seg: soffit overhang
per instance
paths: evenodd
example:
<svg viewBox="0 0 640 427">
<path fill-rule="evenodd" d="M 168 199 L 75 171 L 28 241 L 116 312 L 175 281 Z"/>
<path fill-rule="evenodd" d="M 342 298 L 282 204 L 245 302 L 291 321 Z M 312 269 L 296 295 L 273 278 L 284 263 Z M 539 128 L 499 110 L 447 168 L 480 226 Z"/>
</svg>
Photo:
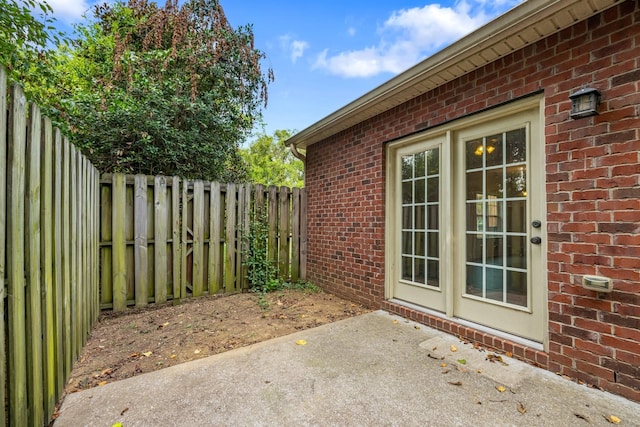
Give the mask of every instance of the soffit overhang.
<svg viewBox="0 0 640 427">
<path fill-rule="evenodd" d="M 528 0 L 440 51 L 291 137 L 284 143 L 304 149 L 313 144 L 386 111 L 509 54 L 601 12 L 624 0 Z"/>
</svg>

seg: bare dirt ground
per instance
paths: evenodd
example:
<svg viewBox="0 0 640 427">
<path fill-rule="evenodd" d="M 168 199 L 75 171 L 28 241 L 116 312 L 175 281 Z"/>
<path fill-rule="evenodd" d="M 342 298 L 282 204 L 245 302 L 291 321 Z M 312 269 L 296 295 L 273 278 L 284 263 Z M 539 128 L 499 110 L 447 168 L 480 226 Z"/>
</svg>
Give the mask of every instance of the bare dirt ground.
<svg viewBox="0 0 640 427">
<path fill-rule="evenodd" d="M 123 314 L 108 312 L 102 314 L 72 371 L 64 393 L 70 393 L 164 368 L 288 334 L 368 312 L 366 308 L 326 293 L 307 290 L 286 289 L 266 294 L 262 299 L 259 294 L 251 293 L 203 297 L 186 300 L 178 305 L 169 304 L 153 305 L 143 309 L 132 309 Z"/>
</svg>

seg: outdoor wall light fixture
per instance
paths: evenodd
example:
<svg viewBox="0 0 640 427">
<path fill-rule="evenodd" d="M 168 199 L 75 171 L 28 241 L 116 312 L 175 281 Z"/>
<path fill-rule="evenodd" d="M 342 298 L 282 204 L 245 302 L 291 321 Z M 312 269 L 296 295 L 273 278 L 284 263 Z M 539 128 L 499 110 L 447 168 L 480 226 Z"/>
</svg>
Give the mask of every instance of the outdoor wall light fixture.
<svg viewBox="0 0 640 427">
<path fill-rule="evenodd" d="M 584 87 L 569 96 L 572 104 L 570 116 L 575 119 L 597 115 L 598 113 L 597 109 L 599 105 L 601 96 L 600 92 L 596 89 L 587 87 Z"/>
</svg>

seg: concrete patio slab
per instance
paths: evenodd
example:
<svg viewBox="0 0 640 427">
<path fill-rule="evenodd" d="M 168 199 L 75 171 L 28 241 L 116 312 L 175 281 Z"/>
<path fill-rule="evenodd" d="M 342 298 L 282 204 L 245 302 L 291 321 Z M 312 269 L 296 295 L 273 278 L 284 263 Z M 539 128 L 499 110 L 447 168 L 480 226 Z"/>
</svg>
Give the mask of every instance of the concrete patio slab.
<svg viewBox="0 0 640 427">
<path fill-rule="evenodd" d="M 111 426 L 119 421 L 124 427 L 145 426 L 415 426 L 611 426 L 606 418 L 613 415 L 621 419 L 621 426 L 640 425 L 640 405 L 614 395 L 573 383 L 543 370 L 503 356 L 505 364 L 486 361 L 487 354 L 453 337 L 385 312 L 378 311 L 184 364 L 68 395 L 53 426 Z M 305 345 L 295 344 L 300 340 L 306 341 Z"/>
</svg>

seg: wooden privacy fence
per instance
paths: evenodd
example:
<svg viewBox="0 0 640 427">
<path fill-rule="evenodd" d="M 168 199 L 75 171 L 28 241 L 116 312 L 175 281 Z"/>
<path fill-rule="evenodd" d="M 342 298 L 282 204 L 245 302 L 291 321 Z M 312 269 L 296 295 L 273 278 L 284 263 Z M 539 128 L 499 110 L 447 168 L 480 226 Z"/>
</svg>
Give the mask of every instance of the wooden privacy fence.
<svg viewBox="0 0 640 427">
<path fill-rule="evenodd" d="M 0 68 L 0 426 L 42 426 L 48 424 L 69 373 L 99 313 L 98 267 L 99 229 L 99 173 L 41 114 L 36 105 L 28 104 L 21 88 L 15 85 L 8 89 L 5 69 Z"/>
<path fill-rule="evenodd" d="M 246 264 L 247 248 L 246 234 L 249 230 L 253 211 L 264 210 L 268 224 L 268 257 L 277 267 L 278 277 L 283 280 L 297 281 L 306 278 L 306 194 L 304 189 L 245 184 L 223 184 L 212 182 L 182 180 L 176 177 L 113 174 L 103 176 L 101 182 L 101 220 L 100 233 L 101 307 L 118 311 L 132 305 L 143 306 L 151 302 L 161 303 L 171 299 L 178 301 L 184 297 L 246 291 L 249 287 Z"/>
<path fill-rule="evenodd" d="M 41 113 L 36 105 L 28 103 L 20 86 L 8 87 L 5 69 L 0 66 L 0 426 L 42 426 L 48 424 L 72 368 L 102 307 L 123 310 L 129 305 L 142 306 L 148 303 L 225 292 L 239 292 L 248 289 L 246 261 L 248 242 L 246 238 L 253 212 L 264 210 L 268 223 L 268 253 L 281 279 L 295 281 L 306 278 L 306 194 L 304 189 L 295 189 L 184 180 L 174 177 L 125 176 L 118 174 L 101 176 L 94 167 Z"/>
</svg>

